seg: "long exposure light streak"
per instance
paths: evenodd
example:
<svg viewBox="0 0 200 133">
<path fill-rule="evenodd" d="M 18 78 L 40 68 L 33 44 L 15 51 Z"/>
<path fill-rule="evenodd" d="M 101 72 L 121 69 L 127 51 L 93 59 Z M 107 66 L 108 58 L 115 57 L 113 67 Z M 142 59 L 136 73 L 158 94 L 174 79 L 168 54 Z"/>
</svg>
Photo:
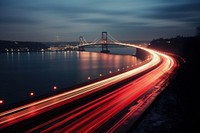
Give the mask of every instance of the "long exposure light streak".
<svg viewBox="0 0 200 133">
<path fill-rule="evenodd" d="M 75 109 L 70 112 L 66 112 L 66 114 L 60 116 L 36 127 L 30 130 L 30 132 L 52 123 L 54 123 L 52 127 L 52 125 L 43 131 L 52 131 L 56 129 L 61 132 L 90 132 L 94 131 L 99 128 L 105 123 L 111 119 L 144 94 L 157 84 L 163 80 L 162 76 L 167 73 L 171 72 L 175 69 L 176 65 L 175 60 L 171 57 L 162 53 L 146 48 L 131 44 L 119 43 L 118 44 L 131 47 L 142 49 L 150 53 L 151 57 L 151 61 L 141 66 L 131 70 L 90 84 L 85 86 L 81 87 L 53 96 L 37 101 L 18 107 L 0 113 L 0 129 L 2 129 L 19 122 L 33 117 L 46 112 L 53 109 L 74 101 L 80 98 L 85 97 L 93 93 L 104 89 L 112 85 L 122 81 L 136 75 L 153 67 L 157 66 L 156 68 L 144 75 L 138 78 L 132 82 L 99 98 Z M 63 124 L 75 118 L 77 119 L 62 128 Z M 110 127 L 112 131 L 117 129 L 119 124 L 119 123 Z M 59 118 L 63 118 L 59 122 L 55 123 Z"/>
</svg>

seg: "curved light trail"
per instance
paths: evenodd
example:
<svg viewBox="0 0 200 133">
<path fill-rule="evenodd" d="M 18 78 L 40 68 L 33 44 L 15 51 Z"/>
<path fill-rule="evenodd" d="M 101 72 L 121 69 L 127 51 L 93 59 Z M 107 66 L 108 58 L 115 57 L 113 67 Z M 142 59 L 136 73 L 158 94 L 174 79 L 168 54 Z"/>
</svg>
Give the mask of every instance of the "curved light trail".
<svg viewBox="0 0 200 133">
<path fill-rule="evenodd" d="M 156 68 L 124 86 L 117 89 L 88 103 L 74 109 L 47 122 L 37 126 L 29 130 L 29 132 L 37 131 L 44 132 L 50 132 L 54 131 L 63 132 L 92 132 L 96 130 L 101 130 L 101 127 L 106 123 L 110 121 L 122 111 L 135 102 L 142 96 L 148 92 L 152 90 L 152 88 L 164 80 L 163 76 L 174 71 L 177 66 L 176 61 L 171 57 L 167 55 L 146 48 L 131 44 L 119 43 L 122 45 L 139 48 L 144 50 L 150 53 L 152 58 L 149 62 L 137 68 L 131 70 L 99 81 L 82 87 L 53 96 L 31 103 L 0 113 L 0 129 L 8 127 L 16 123 L 23 121 L 61 106 L 68 103 L 72 102 L 80 98 L 85 97 L 95 92 L 105 89 L 110 86 L 126 79 L 134 76 L 138 74 L 151 68 L 156 66 Z M 112 132 L 118 129 L 123 122 L 118 121 L 113 124 L 108 124 L 111 126 L 106 126 L 107 130 Z M 67 123 L 70 123 L 64 126 L 62 126 Z"/>
</svg>

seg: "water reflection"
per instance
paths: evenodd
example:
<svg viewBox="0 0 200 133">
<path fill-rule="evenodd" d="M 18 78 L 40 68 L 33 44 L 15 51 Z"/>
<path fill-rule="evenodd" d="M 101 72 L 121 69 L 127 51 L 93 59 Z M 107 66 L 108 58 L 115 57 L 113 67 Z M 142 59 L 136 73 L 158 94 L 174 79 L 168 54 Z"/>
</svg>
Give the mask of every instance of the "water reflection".
<svg viewBox="0 0 200 133">
<path fill-rule="evenodd" d="M 0 82 L 1 86 L 0 93 L 0 99 L 6 99 L 7 104 L 13 103 L 30 98 L 29 92 L 33 91 L 37 96 L 48 93 L 52 91 L 52 87 L 56 85 L 59 89 L 63 89 L 86 81 L 90 79 L 98 78 L 100 76 L 107 75 L 110 73 L 116 72 L 121 70 L 127 68 L 127 66 L 136 65 L 140 60 L 133 56 L 127 55 L 114 55 L 102 53 L 88 52 L 67 51 L 67 52 L 31 52 L 17 53 L 0 53 L 0 76 L 1 74 Z"/>
</svg>

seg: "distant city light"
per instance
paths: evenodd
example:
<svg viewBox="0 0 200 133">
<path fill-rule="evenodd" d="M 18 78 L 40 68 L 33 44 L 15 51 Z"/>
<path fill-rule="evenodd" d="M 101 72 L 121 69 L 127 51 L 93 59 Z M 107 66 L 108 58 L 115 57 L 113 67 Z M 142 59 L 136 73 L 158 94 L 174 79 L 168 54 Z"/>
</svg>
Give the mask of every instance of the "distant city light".
<svg viewBox="0 0 200 133">
<path fill-rule="evenodd" d="M 88 80 L 92 78 L 90 77 L 88 77 Z"/>
</svg>

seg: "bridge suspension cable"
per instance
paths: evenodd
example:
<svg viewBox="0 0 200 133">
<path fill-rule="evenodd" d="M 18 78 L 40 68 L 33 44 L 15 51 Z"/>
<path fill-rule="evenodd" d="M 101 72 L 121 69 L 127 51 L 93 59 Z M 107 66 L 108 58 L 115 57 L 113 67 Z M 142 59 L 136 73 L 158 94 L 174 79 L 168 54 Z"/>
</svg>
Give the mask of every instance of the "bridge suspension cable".
<svg viewBox="0 0 200 133">
<path fill-rule="evenodd" d="M 102 38 L 102 34 L 100 34 L 94 39 L 95 40 L 90 43 L 89 44 L 83 36 L 80 36 L 79 41 L 80 39 L 80 44 L 78 45 L 83 45 L 81 46 L 86 45 L 84 46 L 89 45 L 102 44 L 102 40 L 103 42 Z M 110 33 L 106 32 L 107 36 L 106 34 L 107 38 L 107 39 L 106 43 L 121 44 L 121 42 L 114 38 Z"/>
<path fill-rule="evenodd" d="M 107 32 L 108 38 L 108 42 L 117 43 L 121 43 L 121 42 L 114 38 L 111 34 Z M 102 37 L 100 33 L 92 43 L 95 44 L 99 44 L 97 43 L 101 44 L 102 42 Z"/>
<path fill-rule="evenodd" d="M 99 34 L 92 43 L 95 44 L 99 44 L 97 43 L 101 42 L 101 38 Z"/>
<path fill-rule="evenodd" d="M 116 39 L 112 36 L 110 35 L 112 34 L 108 33 L 108 38 L 111 40 L 115 43 L 122 43 Z"/>
</svg>

